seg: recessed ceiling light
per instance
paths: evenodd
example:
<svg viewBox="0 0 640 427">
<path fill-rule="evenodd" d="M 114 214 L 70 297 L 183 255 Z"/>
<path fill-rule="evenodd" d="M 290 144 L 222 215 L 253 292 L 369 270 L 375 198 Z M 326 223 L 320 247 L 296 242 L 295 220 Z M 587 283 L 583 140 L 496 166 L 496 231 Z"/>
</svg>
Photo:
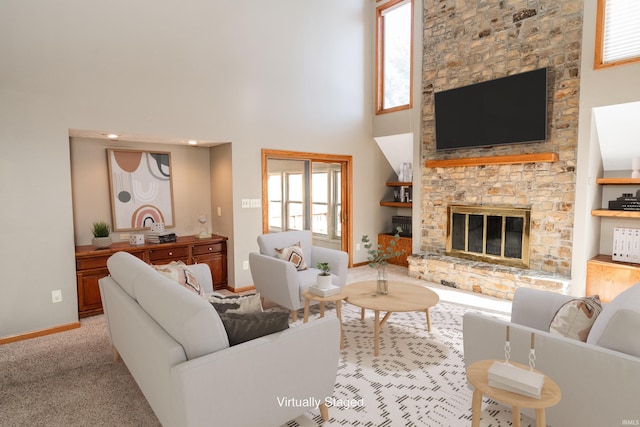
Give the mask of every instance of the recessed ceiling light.
<svg viewBox="0 0 640 427">
<path fill-rule="evenodd" d="M 107 135 L 107 138 L 111 140 L 114 140 L 118 138 L 118 135 L 113 133 L 111 133 Z"/>
<path fill-rule="evenodd" d="M 198 143 L 198 141 L 194 140 L 189 140 L 186 142 L 190 145 L 197 145 Z"/>
</svg>

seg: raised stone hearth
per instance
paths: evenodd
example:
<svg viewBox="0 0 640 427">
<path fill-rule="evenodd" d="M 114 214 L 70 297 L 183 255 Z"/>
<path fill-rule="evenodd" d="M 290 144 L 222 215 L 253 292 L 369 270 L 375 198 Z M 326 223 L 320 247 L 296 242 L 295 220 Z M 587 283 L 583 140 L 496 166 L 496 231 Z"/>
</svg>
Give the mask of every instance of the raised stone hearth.
<svg viewBox="0 0 640 427">
<path fill-rule="evenodd" d="M 521 286 L 547 290 L 565 294 L 569 293 L 570 278 L 552 273 L 498 265 L 435 254 L 413 254 L 408 257 L 408 276 L 443 285 L 505 299 L 511 300 L 516 289 Z"/>
</svg>

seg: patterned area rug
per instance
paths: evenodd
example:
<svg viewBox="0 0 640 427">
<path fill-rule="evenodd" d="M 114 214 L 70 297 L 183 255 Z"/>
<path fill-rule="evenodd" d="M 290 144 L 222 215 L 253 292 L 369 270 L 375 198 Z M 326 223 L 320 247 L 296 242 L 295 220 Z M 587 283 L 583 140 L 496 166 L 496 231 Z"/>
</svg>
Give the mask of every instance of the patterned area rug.
<svg viewBox="0 0 640 427">
<path fill-rule="evenodd" d="M 340 364 L 333 397 L 336 405 L 329 408 L 330 421 L 323 425 L 342 426 L 425 426 L 466 427 L 471 424 L 471 402 L 472 390 L 467 386 L 463 357 L 462 315 L 473 308 L 446 302 L 441 302 L 431 309 L 432 332 L 427 332 L 425 314 L 415 312 L 393 313 L 381 330 L 379 357 L 373 356 L 373 311 L 368 311 L 364 321 L 360 321 L 360 309 L 347 303 L 343 304 L 342 311 L 345 347 L 341 352 Z M 485 398 L 482 407 L 482 426 L 511 426 L 511 412 L 509 408 Z M 287 427 L 319 426 L 323 422 L 317 409 L 286 424 Z M 536 422 L 523 414 L 521 426 L 533 426 Z M 310 322 L 318 315 L 317 305 L 310 317 Z M 332 306 L 326 316 L 336 316 Z M 505 315 L 486 313 L 500 318 Z"/>
</svg>

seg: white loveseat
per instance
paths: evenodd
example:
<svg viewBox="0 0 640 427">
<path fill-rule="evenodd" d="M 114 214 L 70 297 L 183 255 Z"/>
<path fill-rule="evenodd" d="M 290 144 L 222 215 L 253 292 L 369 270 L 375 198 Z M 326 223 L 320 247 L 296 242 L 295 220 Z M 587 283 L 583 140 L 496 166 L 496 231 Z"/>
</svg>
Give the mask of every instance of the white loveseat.
<svg viewBox="0 0 640 427">
<path fill-rule="evenodd" d="M 591 427 L 634 425 L 640 424 L 640 283 L 619 294 L 610 304 L 605 306 L 593 325 L 585 343 L 548 332 L 551 321 L 559 308 L 573 297 L 527 288 L 520 288 L 515 292 L 512 306 L 511 323 L 486 315 L 470 312 L 465 314 L 463 321 L 464 347 L 464 358 L 467 366 L 476 361 L 486 359 L 504 359 L 504 348 L 506 325 L 510 325 L 511 356 L 514 361 L 528 365 L 531 332 L 535 332 L 536 368 L 556 381 L 561 389 L 562 399 L 557 405 L 546 410 L 546 423 L 554 427 L 578 426 Z M 533 412 L 524 410 L 528 415 L 534 416 Z"/>
<path fill-rule="evenodd" d="M 109 333 L 114 350 L 123 360 L 163 426 L 279 426 L 313 408 L 309 406 L 297 406 L 302 402 L 310 402 L 312 397 L 319 402 L 332 395 L 337 372 L 339 352 L 339 326 L 336 318 L 325 318 L 230 347 L 225 329 L 216 311 L 208 301 L 164 276 L 139 259 L 125 252 L 119 252 L 110 257 L 107 264 L 111 276 L 99 280 L 99 284 Z M 189 268 L 208 292 L 212 291 L 210 270 L 206 264 L 196 264 Z M 325 405 L 320 412 L 326 417 L 328 411 Z"/>
</svg>

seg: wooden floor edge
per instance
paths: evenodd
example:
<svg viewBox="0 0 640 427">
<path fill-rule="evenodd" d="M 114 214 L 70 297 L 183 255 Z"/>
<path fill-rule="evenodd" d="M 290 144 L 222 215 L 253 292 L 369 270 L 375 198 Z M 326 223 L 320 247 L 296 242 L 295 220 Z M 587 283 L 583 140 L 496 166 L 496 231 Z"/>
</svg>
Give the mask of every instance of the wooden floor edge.
<svg viewBox="0 0 640 427">
<path fill-rule="evenodd" d="M 27 333 L 0 338 L 0 345 L 15 342 L 34 338 L 75 329 L 81 327 L 80 321 L 71 323 L 57 326 L 41 330 L 29 332 Z"/>
<path fill-rule="evenodd" d="M 251 291 L 256 289 L 255 286 L 251 285 L 249 286 L 248 286 L 240 288 L 226 287 L 227 290 L 234 293 L 239 293 L 244 292 Z"/>
</svg>

